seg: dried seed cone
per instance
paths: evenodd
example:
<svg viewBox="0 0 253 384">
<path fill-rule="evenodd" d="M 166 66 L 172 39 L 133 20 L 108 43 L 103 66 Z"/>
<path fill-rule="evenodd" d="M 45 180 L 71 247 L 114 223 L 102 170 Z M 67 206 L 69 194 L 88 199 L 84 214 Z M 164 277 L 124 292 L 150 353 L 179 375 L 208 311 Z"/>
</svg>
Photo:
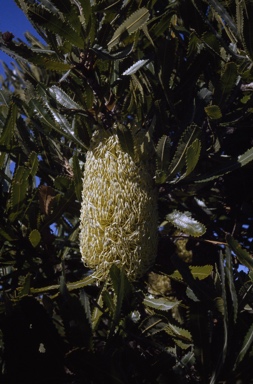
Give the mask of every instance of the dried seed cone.
<svg viewBox="0 0 253 384">
<path fill-rule="evenodd" d="M 135 280 L 142 276 L 153 263 L 156 255 L 157 241 L 157 217 L 156 196 L 153 185 L 152 178 L 143 164 L 134 162 L 130 155 L 122 150 L 117 134 L 110 135 L 105 131 L 94 134 L 90 149 L 87 153 L 83 182 L 82 201 L 80 223 L 80 248 L 83 262 L 88 267 L 95 270 L 95 276 L 102 281 L 106 278 L 112 264 L 123 267 L 130 280 Z"/>
</svg>

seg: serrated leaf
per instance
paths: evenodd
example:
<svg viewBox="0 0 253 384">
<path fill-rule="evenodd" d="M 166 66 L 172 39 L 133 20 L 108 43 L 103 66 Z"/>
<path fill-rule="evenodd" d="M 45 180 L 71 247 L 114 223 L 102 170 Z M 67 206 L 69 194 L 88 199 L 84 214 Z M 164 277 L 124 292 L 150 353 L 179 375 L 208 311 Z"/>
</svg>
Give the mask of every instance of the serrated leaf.
<svg viewBox="0 0 253 384">
<path fill-rule="evenodd" d="M 78 15 L 78 13 L 77 8 L 70 2 L 72 1 L 67 0 L 61 1 L 63 0 L 51 0 L 51 1 L 59 11 L 63 13 L 65 20 L 78 32 L 76 33 L 80 33 L 81 25 Z M 56 9 L 56 14 L 58 13 Z"/>
<path fill-rule="evenodd" d="M 86 88 L 85 86 L 85 91 L 84 95 L 86 106 L 88 110 L 92 109 L 94 101 L 94 93 L 91 87 L 87 84 Z"/>
<path fill-rule="evenodd" d="M 198 183 L 207 182 L 229 173 L 235 170 L 244 166 L 253 160 L 253 147 L 252 147 L 243 154 L 239 156 L 238 157 L 237 159 L 224 161 L 224 164 L 215 170 L 202 176 L 198 178 L 196 178 L 195 182 Z"/>
<path fill-rule="evenodd" d="M 209 118 L 213 120 L 217 120 L 221 118 L 222 117 L 222 113 L 219 106 L 215 105 L 210 105 L 212 106 L 208 106 L 204 108 L 206 113 Z"/>
<path fill-rule="evenodd" d="M 195 279 L 202 280 L 208 277 L 212 273 L 213 269 L 212 265 L 205 265 L 203 266 L 189 266 L 189 268 L 191 272 L 192 275 Z M 170 278 L 178 280 L 183 280 L 183 278 L 179 271 L 177 270 L 172 273 L 174 274 L 169 275 Z"/>
<path fill-rule="evenodd" d="M 75 134 L 73 129 L 68 120 L 65 116 L 60 113 L 47 102 L 46 101 L 46 106 L 48 110 L 46 115 L 49 115 L 49 111 L 53 117 L 55 121 L 53 125 L 49 126 L 54 129 L 54 130 L 77 144 L 82 148 L 88 149 L 83 142 L 78 139 Z M 43 115 L 44 119 L 45 122 L 50 124 L 50 121 L 48 120 L 48 116 Z"/>
<path fill-rule="evenodd" d="M 12 103 L 11 103 L 6 121 L 3 128 L 0 138 L 0 145 L 10 145 L 15 127 L 16 127 L 16 123 L 18 111 L 16 104 Z"/>
<path fill-rule="evenodd" d="M 124 71 L 122 75 L 125 76 L 134 74 L 136 72 L 142 67 L 150 60 L 147 59 L 145 60 L 140 60 L 134 64 L 129 68 L 125 71 Z"/>
<path fill-rule="evenodd" d="M 163 170 L 165 170 L 168 168 L 169 164 L 170 157 L 171 141 L 169 137 L 170 136 L 164 135 L 159 139 L 157 146 L 156 147 L 156 153 L 158 157 L 159 161 L 159 168 Z"/>
<path fill-rule="evenodd" d="M 73 29 L 71 27 L 67 22 L 62 20 L 58 15 L 50 12 L 46 9 L 42 7 L 35 5 L 30 5 L 27 12 L 29 17 L 36 24 L 58 35 L 65 40 L 69 42 L 75 46 L 83 49 L 84 45 L 84 42 L 81 36 Z"/>
<path fill-rule="evenodd" d="M 186 341 L 191 342 L 192 342 L 192 336 L 190 332 L 186 329 L 180 327 L 174 324 L 170 323 L 168 323 L 167 328 L 166 326 L 164 330 L 170 335 L 175 336 Z"/>
<path fill-rule="evenodd" d="M 249 350 L 249 349 L 252 345 L 253 341 L 253 323 L 248 330 L 244 338 L 242 346 L 240 351 L 238 355 L 235 363 L 234 368 L 234 370 L 243 359 L 246 354 Z"/>
<path fill-rule="evenodd" d="M 202 224 L 196 220 L 192 218 L 190 213 L 188 212 L 180 212 L 176 210 L 174 210 L 174 211 L 166 216 L 166 220 L 167 220 L 176 227 L 180 230 L 189 235 L 192 236 L 196 237 L 201 236 L 206 232 L 206 227 Z"/>
<path fill-rule="evenodd" d="M 144 333 L 148 336 L 150 336 L 158 333 L 165 330 L 164 329 L 167 327 L 167 318 L 162 316 L 155 315 L 147 318 L 141 323 L 140 327 L 142 331 L 142 333 Z"/>
<path fill-rule="evenodd" d="M 89 298 L 85 291 L 82 289 L 79 294 L 80 300 L 80 301 L 82 305 L 83 306 L 87 321 L 88 321 L 90 328 L 92 327 L 91 313 L 90 304 Z"/>
<path fill-rule="evenodd" d="M 74 282 L 66 284 L 68 291 L 72 291 L 84 288 L 85 287 L 94 283 L 96 280 L 93 275 L 90 275 L 79 281 Z M 56 285 L 47 286 L 39 288 L 31 288 L 31 293 L 36 294 L 40 294 L 52 291 L 59 290 L 60 286 L 60 284 L 54 284 Z"/>
<path fill-rule="evenodd" d="M 92 328 L 94 331 L 97 327 L 99 323 L 101 317 L 103 313 L 102 310 L 104 304 L 103 303 L 103 289 L 102 292 L 100 292 L 99 296 L 96 302 L 97 304 L 94 309 L 92 315 Z"/>
<path fill-rule="evenodd" d="M 18 213 L 21 209 L 23 203 L 25 199 L 28 186 L 28 180 L 30 173 L 29 169 L 23 166 L 19 166 L 16 170 L 12 181 L 11 194 L 11 205 L 13 213 Z"/>
<path fill-rule="evenodd" d="M 79 110 L 83 108 L 77 103 L 59 87 L 55 85 L 53 85 L 53 86 L 49 88 L 49 92 L 52 97 L 62 106 L 68 109 L 77 109 Z"/>
<path fill-rule="evenodd" d="M 170 136 L 164 135 L 159 139 L 157 146 L 156 145 L 157 163 L 157 168 L 155 176 L 155 180 L 157 184 L 161 184 L 165 183 L 166 180 L 168 175 L 168 170 L 170 161 L 171 141 L 169 137 Z"/>
<path fill-rule="evenodd" d="M 91 21 L 91 19 L 92 9 L 90 0 L 79 0 L 80 4 L 82 8 L 82 14 L 84 18 L 86 26 L 86 30 L 87 34 L 89 32 L 88 27 Z"/>
<path fill-rule="evenodd" d="M 61 191 L 66 190 L 70 187 L 70 184 L 74 181 L 71 178 L 63 175 L 60 175 L 56 177 L 54 183 L 55 188 Z"/>
<path fill-rule="evenodd" d="M 114 326 L 116 325 L 120 318 L 120 314 L 121 312 L 123 301 L 131 291 L 131 286 L 128 280 L 126 275 L 122 269 L 119 269 L 116 265 L 112 265 L 111 269 L 110 270 L 110 276 L 114 290 L 115 293 L 117 297 L 115 310 L 113 318 L 114 320 Z M 111 329 L 111 334 L 113 333 L 113 329 Z"/>
<path fill-rule="evenodd" d="M 27 165 L 30 170 L 30 173 L 33 178 L 36 174 L 38 169 L 39 162 L 38 164 L 38 157 L 35 151 L 31 152 L 29 156 Z"/>
<path fill-rule="evenodd" d="M 43 59 L 39 61 L 36 65 L 40 66 L 52 71 L 63 72 L 67 71 L 73 68 L 73 66 L 69 64 L 62 62 L 57 61 L 48 59 L 44 57 Z"/>
<path fill-rule="evenodd" d="M 0 44 L 1 50 L 11 57 L 19 61 L 26 63 L 31 63 L 35 65 L 35 66 L 39 66 L 49 70 L 58 71 L 60 72 L 69 70 L 69 69 L 73 68 L 73 65 L 64 62 L 56 61 L 56 57 L 54 60 L 48 55 L 44 55 L 40 50 L 37 52 L 29 48 L 24 44 L 16 44 L 12 43 L 11 48 L 4 46 Z"/>
<path fill-rule="evenodd" d="M 76 196 L 79 201 L 83 200 L 82 199 L 82 174 L 79 162 L 77 155 L 74 155 L 73 158 L 73 166 L 74 180 Z"/>
<path fill-rule="evenodd" d="M 193 125 L 194 126 L 189 126 L 183 133 L 179 141 L 177 148 L 170 165 L 169 170 L 169 176 L 171 177 L 175 175 L 176 173 L 180 172 L 182 168 L 186 165 L 186 153 L 188 148 L 199 135 L 200 134 L 200 130 L 197 126 Z"/>
<path fill-rule="evenodd" d="M 144 8 L 141 8 L 132 14 L 128 19 L 123 22 L 121 26 L 117 28 L 117 29 L 114 33 L 112 38 L 108 44 L 108 50 L 112 49 L 115 45 L 119 43 L 120 39 L 126 31 L 129 35 L 135 32 L 148 22 L 148 20 L 150 15 L 148 9 Z"/>
<path fill-rule="evenodd" d="M 31 275 L 29 272 L 25 277 L 23 282 L 22 286 L 18 288 L 18 294 L 19 298 L 20 298 L 29 294 L 30 292 Z"/>
<path fill-rule="evenodd" d="M 185 176 L 187 176 L 191 173 L 192 173 L 198 163 L 201 150 L 201 142 L 199 139 L 195 139 L 193 143 L 187 148 L 186 157 L 186 171 Z"/>
<path fill-rule="evenodd" d="M 109 52 L 101 47 L 100 47 L 96 45 L 95 46 L 90 49 L 95 52 L 97 56 L 103 59 L 108 60 L 118 60 L 122 59 L 126 57 L 132 52 L 133 48 L 133 44 L 131 44 L 124 47 L 124 48 L 112 53 Z"/>
<path fill-rule="evenodd" d="M 234 35 L 237 36 L 238 39 L 240 39 L 237 26 L 232 18 L 229 14 L 226 9 L 221 3 L 220 1 L 214 0 L 209 0 L 209 3 L 215 10 L 222 19 L 229 27 L 233 32 Z"/>
<path fill-rule="evenodd" d="M 8 91 L 3 89 L 0 89 L 0 105 L 2 105 L 9 106 L 10 104 L 11 92 Z"/>
<path fill-rule="evenodd" d="M 34 248 L 37 247 L 37 244 L 38 246 L 41 240 L 41 236 L 40 232 L 36 229 L 35 229 L 31 231 L 29 235 L 29 240 Z"/>
<path fill-rule="evenodd" d="M 244 265 L 252 271 L 253 271 L 253 258 L 251 254 L 245 249 L 243 249 L 239 243 L 229 234 L 227 234 L 226 239 L 226 240 L 228 244 L 231 249 L 236 255 L 241 264 Z"/>
<path fill-rule="evenodd" d="M 180 301 L 171 301 L 165 298 L 153 298 L 145 297 L 143 301 L 144 305 L 158 310 L 167 311 L 171 310 L 171 309 L 180 304 Z"/>
<path fill-rule="evenodd" d="M 122 125 L 118 125 L 120 126 L 117 126 L 117 133 L 122 150 L 129 154 L 133 159 L 134 157 L 134 143 L 132 134 L 131 130 L 127 127 Z"/>
<path fill-rule="evenodd" d="M 52 118 L 49 112 L 45 107 L 42 102 L 38 99 L 32 98 L 29 102 L 29 107 L 36 111 L 40 116 L 40 117 L 42 120 L 42 122 L 46 124 L 49 128 L 54 129 L 55 129 L 55 122 Z"/>
<path fill-rule="evenodd" d="M 227 279 L 228 283 L 229 291 L 233 305 L 233 315 L 234 323 L 236 323 L 238 314 L 238 299 L 234 281 L 233 269 L 232 262 L 231 252 L 229 248 L 227 246 L 225 250 L 226 258 L 225 272 Z"/>
<path fill-rule="evenodd" d="M 221 78 L 221 84 L 218 97 L 219 97 L 218 102 L 218 104 L 224 102 L 231 93 L 236 84 L 237 79 L 238 77 L 237 66 L 234 62 L 230 62 L 225 65 L 225 70 Z M 214 92 L 214 97 L 216 96 Z"/>
</svg>

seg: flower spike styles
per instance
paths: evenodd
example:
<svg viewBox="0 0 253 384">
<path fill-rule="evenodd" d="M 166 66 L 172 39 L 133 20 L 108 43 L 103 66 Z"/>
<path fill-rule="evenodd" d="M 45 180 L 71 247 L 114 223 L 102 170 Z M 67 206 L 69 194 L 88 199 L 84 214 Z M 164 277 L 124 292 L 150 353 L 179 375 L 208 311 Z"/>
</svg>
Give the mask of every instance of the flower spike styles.
<svg viewBox="0 0 253 384">
<path fill-rule="evenodd" d="M 138 279 L 148 270 L 153 263 L 156 256 L 157 240 L 157 217 L 156 194 L 154 190 L 152 178 L 142 161 L 134 162 L 131 156 L 122 150 L 118 137 L 116 133 L 110 134 L 104 131 L 96 131 L 92 139 L 90 148 L 87 152 L 83 183 L 82 200 L 80 223 L 80 249 L 84 264 L 95 271 L 95 276 L 100 280 L 105 280 L 112 264 L 122 267 L 131 281 Z"/>
</svg>

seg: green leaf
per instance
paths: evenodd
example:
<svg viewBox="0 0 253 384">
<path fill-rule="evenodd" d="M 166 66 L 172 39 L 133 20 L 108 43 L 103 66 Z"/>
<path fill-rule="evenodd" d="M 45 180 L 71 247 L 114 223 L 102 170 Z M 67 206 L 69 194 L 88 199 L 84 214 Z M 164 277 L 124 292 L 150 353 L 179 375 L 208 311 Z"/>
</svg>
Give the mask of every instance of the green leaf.
<svg viewBox="0 0 253 384">
<path fill-rule="evenodd" d="M 115 52 L 111 53 L 101 47 L 100 47 L 97 45 L 96 45 L 90 49 L 95 52 L 97 56 L 105 60 L 118 60 L 122 59 L 126 57 L 132 52 L 133 48 L 133 44 L 130 44 L 125 47 Z"/>
<path fill-rule="evenodd" d="M 11 103 L 6 121 L 1 134 L 0 139 L 0 145 L 4 145 L 9 146 L 11 142 L 14 130 L 16 126 L 16 122 L 18 113 L 18 110 L 16 104 L 12 103 Z"/>
<path fill-rule="evenodd" d="M 10 104 L 11 92 L 8 91 L 3 89 L 0 89 L 0 105 L 2 105 L 9 106 Z"/>
<path fill-rule="evenodd" d="M 166 317 L 158 315 L 154 315 L 144 319 L 140 326 L 143 334 L 144 332 L 147 336 L 151 336 L 156 334 L 164 330 L 167 326 L 168 322 Z"/>
<path fill-rule="evenodd" d="M 58 15 L 50 12 L 45 8 L 34 5 L 30 5 L 28 9 L 28 15 L 35 24 L 37 24 L 43 28 L 52 32 L 59 35 L 60 37 L 69 42 L 74 46 L 78 47 L 82 49 L 84 48 L 84 42 L 82 38 L 67 22 L 62 20 Z"/>
<path fill-rule="evenodd" d="M 159 161 L 159 168 L 164 170 L 168 168 L 169 164 L 170 153 L 171 145 L 171 141 L 169 137 L 170 136 L 164 135 L 159 139 L 157 146 L 156 147 L 156 151 Z"/>
<path fill-rule="evenodd" d="M 198 163 L 201 150 L 201 142 L 199 139 L 195 139 L 193 143 L 187 148 L 186 157 L 186 171 L 185 176 L 187 176 L 191 173 L 192 173 Z"/>
<path fill-rule="evenodd" d="M 215 10 L 219 15 L 223 21 L 224 22 L 227 24 L 237 38 L 241 37 L 239 36 L 237 26 L 234 21 L 230 15 L 227 11 L 225 7 L 222 5 L 220 1 L 214 0 L 209 0 L 209 3 Z"/>
<path fill-rule="evenodd" d="M 249 252 L 241 247 L 241 245 L 229 234 L 226 235 L 226 240 L 228 244 L 231 249 L 236 255 L 240 263 L 244 265 L 251 270 L 253 270 L 253 258 Z"/>
<path fill-rule="evenodd" d="M 189 147 L 200 134 L 200 129 L 195 125 L 191 126 L 189 126 L 183 133 L 179 141 L 177 148 L 170 165 L 169 170 L 169 175 L 170 177 L 181 171 L 181 170 L 186 164 L 186 154 Z"/>
<path fill-rule="evenodd" d="M 117 133 L 122 150 L 129 154 L 134 160 L 134 143 L 132 134 L 131 130 L 127 127 L 121 124 L 117 126 Z"/>
<path fill-rule="evenodd" d="M 166 216 L 166 220 L 167 220 L 176 227 L 188 235 L 196 237 L 201 236 L 206 232 L 206 227 L 202 224 L 196 220 L 192 218 L 190 212 L 180 212 L 176 210 L 174 210 L 174 211 Z"/>
<path fill-rule="evenodd" d="M 92 276 L 94 275 L 90 275 L 79 281 L 71 282 L 73 283 L 68 283 L 67 286 L 68 290 L 71 291 L 78 290 L 83 288 L 94 283 L 97 280 Z M 31 293 L 35 294 L 39 294 L 46 293 L 52 291 L 59 290 L 60 286 L 60 284 L 54 284 L 56 285 L 52 285 L 39 288 L 31 288 Z"/>
<path fill-rule="evenodd" d="M 189 266 L 189 268 L 194 279 L 202 280 L 210 276 L 213 270 L 213 266 L 211 265 L 205 265 L 203 266 Z M 181 273 L 177 270 L 172 273 L 174 274 L 169 275 L 170 278 L 178 280 L 183 280 Z"/>
<path fill-rule="evenodd" d="M 94 309 L 92 315 L 92 329 L 95 330 L 97 329 L 99 322 L 103 313 L 102 308 L 103 310 L 103 294 L 105 287 L 103 287 L 102 291 L 101 291 L 97 300 L 96 303 L 97 304 Z"/>
<path fill-rule="evenodd" d="M 57 7 L 59 11 L 63 13 L 65 20 L 78 32 L 76 33 L 80 33 L 81 25 L 78 15 L 77 7 L 72 4 L 70 0 L 63 0 L 65 1 L 59 0 L 51 0 L 52 3 Z M 59 12 L 55 12 L 56 14 Z"/>
<path fill-rule="evenodd" d="M 36 229 L 35 229 L 31 231 L 29 235 L 29 239 L 31 243 L 34 248 L 38 246 L 41 240 L 41 236 L 40 232 Z"/>
<path fill-rule="evenodd" d="M 66 63 L 62 61 L 56 61 L 56 57 L 52 59 L 48 54 L 43 56 L 43 50 L 39 50 L 35 51 L 29 48 L 23 43 L 17 45 L 17 44 L 12 43 L 10 48 L 0 44 L 1 50 L 11 57 L 19 61 L 26 63 L 31 63 L 35 65 L 35 66 L 39 66 L 45 69 L 62 72 L 73 68 L 73 65 Z"/>
<path fill-rule="evenodd" d="M 167 311 L 171 310 L 171 309 L 180 304 L 180 301 L 171 301 L 165 298 L 153 298 L 145 297 L 143 301 L 144 305 L 158 310 Z"/>
<path fill-rule="evenodd" d="M 31 152 L 28 159 L 28 163 L 25 165 L 30 169 L 30 173 L 33 178 L 37 173 L 39 163 L 38 162 L 38 157 L 37 153 L 33 151 L 34 152 Z"/>
<path fill-rule="evenodd" d="M 48 110 L 39 99 L 35 98 L 32 98 L 29 102 L 29 107 L 39 114 L 40 118 L 44 124 L 46 124 L 49 128 L 54 129 L 55 129 L 55 122 L 52 118 L 51 115 Z"/>
<path fill-rule="evenodd" d="M 224 73 L 223 74 L 221 78 L 221 83 L 220 96 L 218 100 L 218 104 L 222 103 L 223 102 L 224 103 L 231 93 L 236 84 L 238 77 L 237 66 L 234 62 L 230 62 L 226 64 Z M 216 94 L 214 94 L 215 98 Z"/>
<path fill-rule="evenodd" d="M 30 291 L 31 278 L 31 274 L 29 272 L 24 278 L 22 285 L 18 289 L 18 297 L 21 298 L 21 297 L 29 295 Z"/>
<path fill-rule="evenodd" d="M 92 12 L 91 1 L 89 0 L 79 0 L 79 2 L 82 8 L 82 15 L 84 18 L 86 26 L 86 31 L 87 35 L 89 31 L 89 28 L 88 28 L 91 22 L 92 18 L 91 19 Z"/>
<path fill-rule="evenodd" d="M 49 88 L 49 92 L 52 97 L 62 106 L 68 109 L 77 109 L 79 110 L 83 108 L 77 103 L 68 95 L 62 89 L 55 85 L 53 85 L 53 86 Z"/>
<path fill-rule="evenodd" d="M 192 342 L 192 336 L 190 332 L 188 330 L 171 323 L 167 323 L 169 324 L 164 328 L 164 331 L 170 335 L 184 340 L 190 342 Z"/>
<path fill-rule="evenodd" d="M 123 23 L 114 33 L 112 38 L 108 44 L 108 49 L 110 50 L 117 44 L 118 44 L 123 34 L 127 32 L 129 35 L 135 32 L 141 28 L 142 26 L 146 24 L 148 20 L 150 15 L 148 9 L 144 8 L 141 8 L 135 12 L 126 20 Z"/>
<path fill-rule="evenodd" d="M 222 113 L 219 106 L 215 105 L 213 105 L 205 107 L 205 111 L 208 117 L 212 120 L 217 120 L 221 118 L 222 117 Z"/>
<path fill-rule="evenodd" d="M 239 156 L 238 157 L 237 159 L 224 161 L 224 164 L 213 171 L 197 178 L 195 180 L 196 184 L 197 183 L 207 182 L 213 180 L 244 166 L 249 163 L 253 160 L 253 147 L 252 147 L 243 154 Z"/>
<path fill-rule="evenodd" d="M 28 186 L 28 179 L 30 174 L 30 170 L 23 166 L 19 166 L 16 170 L 12 181 L 11 194 L 11 203 L 12 213 L 19 213 L 21 209 L 25 199 Z M 14 215 L 13 218 L 11 219 L 14 219 Z"/>
<path fill-rule="evenodd" d="M 146 60 L 140 60 L 134 64 L 129 68 L 125 71 L 124 71 L 122 75 L 125 76 L 134 74 L 136 72 L 146 64 L 149 60 L 148 59 Z"/>
<path fill-rule="evenodd" d="M 157 167 L 155 176 L 155 180 L 157 184 L 161 184 L 165 183 L 166 180 L 168 175 L 168 170 L 170 161 L 171 143 L 169 136 L 165 135 L 163 135 L 159 140 L 157 146 L 156 145 L 157 163 Z"/>
<path fill-rule="evenodd" d="M 83 200 L 82 199 L 82 173 L 79 162 L 78 156 L 75 154 L 73 157 L 73 166 L 74 180 L 76 196 L 79 201 Z"/>
<path fill-rule="evenodd" d="M 226 255 L 226 259 L 225 272 L 227 278 L 230 296 L 231 296 L 233 311 L 233 317 L 234 323 L 236 323 L 238 314 L 238 299 L 236 290 L 234 282 L 233 270 L 231 252 L 230 250 L 227 246 L 225 250 Z"/>
<path fill-rule="evenodd" d="M 129 294 L 131 291 L 131 286 L 123 270 L 118 268 L 116 265 L 112 265 L 111 269 L 110 270 L 110 276 L 114 290 L 115 293 L 117 297 L 116 306 L 113 318 L 114 322 L 114 326 L 116 326 L 120 318 L 120 314 L 122 309 L 122 305 L 124 300 Z M 112 326 L 111 333 L 112 335 L 113 333 L 113 328 Z"/>
<path fill-rule="evenodd" d="M 252 323 L 246 334 L 244 338 L 242 346 L 238 355 L 234 366 L 234 371 L 238 365 L 243 359 L 251 346 L 252 346 L 253 340 L 253 325 Z"/>
</svg>

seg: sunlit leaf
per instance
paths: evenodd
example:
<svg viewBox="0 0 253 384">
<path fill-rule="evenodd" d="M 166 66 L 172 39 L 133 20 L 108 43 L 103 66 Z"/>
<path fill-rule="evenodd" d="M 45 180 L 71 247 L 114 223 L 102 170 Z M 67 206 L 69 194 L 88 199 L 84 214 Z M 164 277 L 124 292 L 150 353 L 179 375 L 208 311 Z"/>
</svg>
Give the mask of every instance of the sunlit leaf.
<svg viewBox="0 0 253 384">
<path fill-rule="evenodd" d="M 206 278 L 212 274 L 213 269 L 212 265 L 206 265 L 202 266 L 189 266 L 192 276 L 196 279 L 197 279 L 201 280 Z M 178 280 L 183 280 L 183 278 L 179 271 L 177 271 L 177 270 L 173 272 L 174 273 L 170 275 L 169 274 L 170 278 Z"/>
<path fill-rule="evenodd" d="M 196 220 L 192 218 L 190 212 L 180 212 L 176 210 L 174 210 L 174 211 L 166 216 L 166 220 L 167 220 L 176 227 L 182 231 L 187 234 L 195 237 L 202 236 L 206 231 L 206 230 L 205 226 Z"/>
<path fill-rule="evenodd" d="M 165 298 L 153 298 L 145 297 L 143 303 L 145 303 L 143 304 L 155 309 L 164 311 L 168 311 L 175 307 L 175 306 L 179 305 L 180 302 L 178 301 L 174 302 L 169 300 Z"/>
<path fill-rule="evenodd" d="M 184 175 L 188 176 L 195 168 L 198 163 L 200 155 L 201 149 L 201 142 L 199 139 L 195 139 L 193 143 L 188 147 L 186 154 L 186 174 Z"/>
<path fill-rule="evenodd" d="M 134 64 L 129 68 L 125 71 L 124 71 L 122 75 L 124 76 L 129 75 L 131 75 L 135 73 L 136 72 L 146 64 L 149 60 L 140 60 Z"/>
<path fill-rule="evenodd" d="M 135 32 L 143 26 L 148 20 L 150 16 L 148 9 L 144 8 L 140 8 L 140 9 L 133 13 L 128 19 L 123 22 L 120 27 L 118 27 L 109 43 L 108 44 L 108 48 L 109 50 L 113 48 L 116 44 L 118 44 L 122 36 L 126 31 L 129 35 Z"/>
<path fill-rule="evenodd" d="M 217 120 L 221 118 L 222 117 L 222 113 L 219 106 L 215 105 L 213 105 L 205 107 L 205 111 L 209 118 L 213 120 Z"/>
<path fill-rule="evenodd" d="M 34 248 L 38 246 L 41 240 L 41 236 L 40 232 L 36 229 L 35 229 L 31 231 L 29 235 L 29 239 L 31 243 Z"/>
<path fill-rule="evenodd" d="M 80 47 L 78 48 L 83 48 L 84 44 L 82 37 L 68 24 L 62 20 L 59 16 L 49 11 L 45 8 L 40 7 L 36 5 L 31 5 L 28 10 L 28 14 L 32 21 L 37 24 L 46 29 L 60 36 L 64 39 L 68 41 L 75 46 Z"/>
<path fill-rule="evenodd" d="M 235 253 L 240 263 L 244 265 L 251 270 L 253 270 L 253 258 L 251 254 L 245 249 L 243 249 L 239 243 L 229 234 L 227 234 L 226 237 L 227 242 L 232 251 Z"/>
</svg>

